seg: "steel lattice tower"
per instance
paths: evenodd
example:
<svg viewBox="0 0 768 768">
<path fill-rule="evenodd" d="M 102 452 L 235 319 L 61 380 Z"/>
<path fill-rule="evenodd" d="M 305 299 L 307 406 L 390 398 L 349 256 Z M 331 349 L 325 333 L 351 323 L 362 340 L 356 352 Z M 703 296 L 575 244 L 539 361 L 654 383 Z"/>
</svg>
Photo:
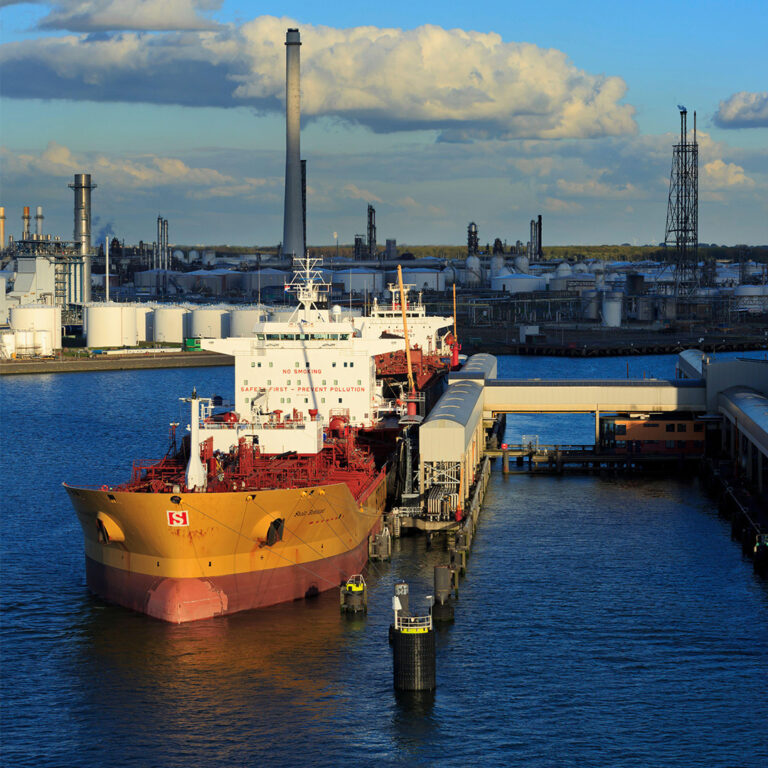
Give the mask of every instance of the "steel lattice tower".
<svg viewBox="0 0 768 768">
<path fill-rule="evenodd" d="M 698 258 L 698 147 L 696 139 L 696 115 L 694 111 L 693 141 L 689 143 L 687 132 L 687 109 L 683 106 L 679 106 L 681 121 L 680 143 L 674 145 L 665 234 L 665 244 L 675 247 L 675 264 L 674 283 L 675 295 L 683 296 L 692 294 L 698 284 L 697 274 Z"/>
</svg>

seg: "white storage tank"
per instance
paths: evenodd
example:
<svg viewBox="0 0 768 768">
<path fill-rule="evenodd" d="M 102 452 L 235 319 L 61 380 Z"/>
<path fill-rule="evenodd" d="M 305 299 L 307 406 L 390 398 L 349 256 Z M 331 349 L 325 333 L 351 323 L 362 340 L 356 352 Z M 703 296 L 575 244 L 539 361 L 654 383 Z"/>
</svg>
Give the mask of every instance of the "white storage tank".
<svg viewBox="0 0 768 768">
<path fill-rule="evenodd" d="M 373 294 L 378 292 L 377 278 L 378 274 L 375 270 L 362 268 L 338 269 L 334 274 L 333 281 L 338 282 L 343 284 L 345 293 Z"/>
<path fill-rule="evenodd" d="M 493 255 L 490 261 L 490 278 L 492 279 L 505 271 L 505 260 L 503 255 L 498 253 Z"/>
<path fill-rule="evenodd" d="M 596 290 L 586 290 L 582 295 L 583 315 L 585 319 L 592 320 L 596 320 L 599 318 L 600 308 L 600 293 Z"/>
<path fill-rule="evenodd" d="M 51 344 L 54 349 L 61 349 L 62 341 L 61 307 L 45 305 L 21 305 L 10 308 L 10 327 L 15 330 L 49 331 L 51 335 Z"/>
<path fill-rule="evenodd" d="M 17 330 L 14 332 L 15 340 L 15 351 L 17 357 L 32 357 L 34 354 L 35 331 L 31 330 Z"/>
<path fill-rule="evenodd" d="M 253 337 L 255 332 L 254 328 L 257 323 L 263 322 L 266 318 L 266 313 L 263 308 L 255 307 L 245 308 L 231 309 L 229 313 L 230 321 L 230 328 L 229 335 L 233 337 Z"/>
<path fill-rule="evenodd" d="M 572 269 L 570 265 L 566 262 L 562 262 L 555 268 L 555 277 L 564 277 L 572 275 Z"/>
<path fill-rule="evenodd" d="M 203 308 L 196 308 L 191 311 L 190 319 L 189 336 L 197 338 L 222 338 L 229 335 L 229 310 L 219 307 L 205 307 Z"/>
<path fill-rule="evenodd" d="M 53 355 L 51 332 L 47 330 L 34 331 L 34 353 L 36 356 L 49 357 Z"/>
<path fill-rule="evenodd" d="M 433 269 L 419 268 L 402 269 L 404 283 L 413 284 L 416 291 L 427 290 L 431 290 L 435 291 L 439 290 L 439 284 L 438 271 Z"/>
<path fill-rule="evenodd" d="M 185 318 L 189 314 L 187 309 L 182 306 L 176 305 L 172 306 L 156 307 L 153 313 L 154 333 L 153 339 L 155 342 L 168 343 L 183 343 L 185 337 L 186 325 Z"/>
<path fill-rule="evenodd" d="M 136 336 L 137 344 L 140 342 L 151 341 L 153 337 L 152 330 L 152 325 L 153 307 L 148 304 L 135 304 L 136 330 Z"/>
<path fill-rule="evenodd" d="M 766 310 L 766 306 L 768 303 L 768 295 L 765 294 L 763 285 L 737 285 L 733 293 L 735 300 L 735 310 L 752 314 L 759 314 Z"/>
<path fill-rule="evenodd" d="M 16 337 L 14 331 L 7 331 L 0 334 L 0 359 L 10 359 L 16 356 Z"/>
<path fill-rule="evenodd" d="M 455 267 L 449 264 L 442 270 L 443 281 L 444 286 L 452 286 L 457 283 L 457 271 Z"/>
<path fill-rule="evenodd" d="M 244 283 L 244 273 L 230 270 L 224 276 L 224 288 L 227 293 L 239 293 L 243 291 Z"/>
<path fill-rule="evenodd" d="M 242 285 L 244 291 L 254 297 L 258 296 L 260 291 L 274 286 L 283 286 L 291 281 L 291 274 L 285 271 L 271 268 L 265 268 L 257 271 L 243 273 L 242 278 Z"/>
<path fill-rule="evenodd" d="M 521 273 L 528 273 L 530 264 L 528 257 L 523 255 L 517 255 L 514 260 L 514 266 L 517 271 Z"/>
<path fill-rule="evenodd" d="M 131 304 L 121 304 L 121 320 L 122 346 L 127 347 L 137 347 L 138 334 L 135 305 Z"/>
<path fill-rule="evenodd" d="M 483 281 L 483 271 L 479 256 L 471 255 L 466 260 L 466 271 L 465 282 L 467 286 L 478 287 Z"/>
<path fill-rule="evenodd" d="M 111 347 L 120 348 L 123 344 L 122 320 L 123 316 L 123 305 L 115 303 L 100 303 L 85 306 L 86 345 L 90 348 Z M 135 317 L 134 319 L 134 332 L 135 330 Z"/>
<path fill-rule="evenodd" d="M 506 292 L 512 294 L 546 290 L 546 282 L 542 278 L 530 275 L 513 273 L 508 273 L 497 276 L 491 280 L 491 290 Z"/>
<path fill-rule="evenodd" d="M 606 327 L 621 327 L 623 294 L 616 291 L 606 291 L 602 297 L 602 325 Z"/>
</svg>

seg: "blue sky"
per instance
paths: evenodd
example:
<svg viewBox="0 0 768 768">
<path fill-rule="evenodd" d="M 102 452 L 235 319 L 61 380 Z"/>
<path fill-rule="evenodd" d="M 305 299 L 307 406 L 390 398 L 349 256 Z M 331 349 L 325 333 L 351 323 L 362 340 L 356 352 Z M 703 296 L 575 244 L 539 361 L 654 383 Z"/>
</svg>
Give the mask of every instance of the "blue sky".
<svg viewBox="0 0 768 768">
<path fill-rule="evenodd" d="M 10 233 L 18 234 L 21 205 L 44 205 L 47 231 L 69 238 L 72 227 L 69 182 L 73 172 L 91 172 L 99 187 L 94 193 L 95 231 L 110 231 L 129 241 L 152 240 L 157 213 L 169 218 L 171 241 L 185 243 L 275 244 L 282 234 L 284 31 L 296 23 L 302 32 L 302 154 L 308 161 L 308 240 L 314 244 L 331 243 L 334 230 L 345 243 L 364 230 L 366 203 L 376 205 L 379 240 L 392 236 L 402 243 L 462 243 L 470 220 L 478 222 L 481 241 L 526 239 L 528 219 L 543 213 L 545 244 L 657 242 L 663 238 L 672 147 L 679 124 L 677 103 L 698 111 L 700 140 L 700 239 L 708 243 L 768 243 L 768 66 L 765 61 L 768 20 L 764 2 L 526 3 L 477 2 L 473 4 L 393 2 L 382 4 L 296 2 L 251 4 L 216 0 L 66 0 L 50 3 L 5 3 L 0 46 L 3 166 L 2 199 Z"/>
</svg>

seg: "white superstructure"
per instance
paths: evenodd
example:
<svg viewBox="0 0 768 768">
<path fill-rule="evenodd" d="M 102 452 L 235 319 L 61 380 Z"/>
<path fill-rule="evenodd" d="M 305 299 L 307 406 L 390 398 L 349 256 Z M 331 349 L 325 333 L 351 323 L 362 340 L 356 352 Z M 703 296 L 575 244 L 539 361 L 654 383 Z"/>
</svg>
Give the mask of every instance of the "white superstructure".
<svg viewBox="0 0 768 768">
<path fill-rule="evenodd" d="M 233 337 L 222 339 L 201 339 L 201 348 L 235 357 L 235 411 L 240 421 L 238 429 L 243 434 L 259 434 L 260 439 L 286 450 L 304 452 L 311 446 L 322 447 L 322 427 L 331 425 L 335 415 L 344 415 L 351 426 L 370 427 L 379 422 L 384 414 L 396 413 L 401 406 L 385 396 L 383 383 L 377 380 L 375 355 L 404 350 L 402 312 L 397 291 L 390 285 L 393 297 L 392 306 L 382 307 L 375 303 L 370 317 L 344 317 L 338 308 L 326 309 L 318 307 L 322 294 L 327 292 L 329 286 L 320 279 L 319 260 L 306 256 L 287 289 L 297 294 L 300 303 L 289 320 L 256 322 L 250 337 Z M 454 320 L 449 317 L 428 317 L 419 297 L 415 304 L 406 301 L 406 313 L 411 347 L 418 346 L 427 354 L 450 355 L 446 341 Z M 216 446 L 231 439 L 217 433 L 214 442 Z M 200 432 L 201 440 L 207 439 L 204 425 Z M 211 432 L 222 431 L 219 424 Z"/>
</svg>

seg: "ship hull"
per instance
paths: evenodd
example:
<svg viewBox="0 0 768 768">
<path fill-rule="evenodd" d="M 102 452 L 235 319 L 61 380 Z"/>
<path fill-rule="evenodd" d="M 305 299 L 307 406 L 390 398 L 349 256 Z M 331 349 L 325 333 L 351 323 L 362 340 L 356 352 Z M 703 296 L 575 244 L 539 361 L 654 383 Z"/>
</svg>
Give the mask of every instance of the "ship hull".
<svg viewBox="0 0 768 768">
<path fill-rule="evenodd" d="M 84 532 L 87 585 L 92 592 L 107 601 L 177 624 L 282 603 L 337 587 L 351 575 L 361 571 L 368 559 L 368 537 L 379 530 L 386 500 L 386 478 L 382 472 L 356 498 L 344 482 L 309 488 L 226 493 L 164 494 L 123 492 L 66 487 Z M 277 539 L 270 530 L 280 520 L 282 529 Z"/>
<path fill-rule="evenodd" d="M 361 571 L 368 559 L 368 544 L 366 540 L 350 551 L 311 563 L 310 567 L 295 565 L 267 570 L 255 571 L 204 578 L 160 578 L 112 567 L 86 556 L 86 577 L 89 590 L 104 600 L 170 623 L 185 623 L 268 606 L 312 596 L 341 583 L 351 575 Z"/>
</svg>

